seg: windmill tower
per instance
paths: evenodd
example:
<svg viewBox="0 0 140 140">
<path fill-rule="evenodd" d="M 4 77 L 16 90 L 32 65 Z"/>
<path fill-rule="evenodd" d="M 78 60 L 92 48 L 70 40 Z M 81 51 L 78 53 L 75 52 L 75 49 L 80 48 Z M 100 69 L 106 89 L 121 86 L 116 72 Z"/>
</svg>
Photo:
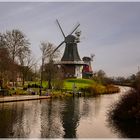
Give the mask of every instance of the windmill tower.
<svg viewBox="0 0 140 140">
<path fill-rule="evenodd" d="M 65 35 L 60 24 L 58 20 L 56 20 L 59 27 L 61 31 L 64 38 L 64 42 L 63 40 L 58 46 L 53 52 L 53 53 L 61 46 L 65 43 L 65 49 L 62 57 L 60 62 L 57 64 L 61 65 L 64 75 L 65 78 L 71 78 L 69 77 L 74 78 L 74 77 L 77 78 L 82 78 L 82 70 L 84 62 L 81 60 L 78 52 L 77 43 L 81 42 L 79 40 L 79 39 L 81 32 L 79 31 L 76 32 L 74 31 L 76 31 L 76 29 L 81 25 L 79 24 L 77 25 L 71 33 L 66 36 Z M 75 35 L 71 35 L 74 33 L 75 32 L 75 33 Z"/>
<path fill-rule="evenodd" d="M 86 56 L 81 59 L 84 61 L 83 70 L 83 76 L 84 78 L 88 78 L 92 77 L 93 73 L 92 67 L 91 64 L 91 60 L 92 62 L 95 55 L 93 54 L 91 54 L 91 57 L 88 57 Z"/>
</svg>

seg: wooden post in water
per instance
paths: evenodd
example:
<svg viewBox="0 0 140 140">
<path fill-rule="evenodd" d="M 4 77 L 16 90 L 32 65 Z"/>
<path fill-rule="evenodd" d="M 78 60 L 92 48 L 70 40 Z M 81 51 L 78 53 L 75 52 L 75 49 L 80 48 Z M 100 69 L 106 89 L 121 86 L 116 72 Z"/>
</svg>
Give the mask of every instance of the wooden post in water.
<svg viewBox="0 0 140 140">
<path fill-rule="evenodd" d="M 85 98 L 85 89 L 83 89 L 83 95 Z"/>
<path fill-rule="evenodd" d="M 76 86 L 74 81 L 73 86 L 73 98 L 75 96 L 75 92 Z"/>
<path fill-rule="evenodd" d="M 80 98 L 82 94 L 80 91 Z"/>
<path fill-rule="evenodd" d="M 78 97 L 80 97 L 79 92 L 77 93 L 78 95 Z"/>
<path fill-rule="evenodd" d="M 74 98 L 74 91 L 72 91 L 72 94 Z"/>
</svg>

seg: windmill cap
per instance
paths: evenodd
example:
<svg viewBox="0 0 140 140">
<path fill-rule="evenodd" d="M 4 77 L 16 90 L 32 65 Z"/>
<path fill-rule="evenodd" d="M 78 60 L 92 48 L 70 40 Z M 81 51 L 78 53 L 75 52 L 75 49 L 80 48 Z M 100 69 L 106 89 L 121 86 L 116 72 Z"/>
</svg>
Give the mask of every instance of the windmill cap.
<svg viewBox="0 0 140 140">
<path fill-rule="evenodd" d="M 85 61 L 91 61 L 91 58 L 89 57 L 83 57 L 82 60 Z"/>
<path fill-rule="evenodd" d="M 76 38 L 74 35 L 69 35 L 65 38 L 65 42 L 68 43 L 74 43 Z"/>
</svg>

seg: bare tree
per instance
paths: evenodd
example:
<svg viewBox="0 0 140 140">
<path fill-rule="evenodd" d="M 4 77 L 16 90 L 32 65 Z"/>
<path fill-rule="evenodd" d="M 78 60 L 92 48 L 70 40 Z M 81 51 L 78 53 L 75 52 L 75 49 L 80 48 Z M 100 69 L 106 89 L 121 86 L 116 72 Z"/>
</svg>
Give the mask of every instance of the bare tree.
<svg viewBox="0 0 140 140">
<path fill-rule="evenodd" d="M 22 76 L 21 75 L 22 79 L 22 85 L 23 87 L 26 79 L 29 80 L 29 76 L 32 72 L 33 74 L 32 70 L 33 68 L 36 64 L 37 63 L 34 57 L 29 54 L 25 57 L 20 57 L 20 67 L 19 65 L 20 69 L 20 72 Z"/>
<path fill-rule="evenodd" d="M 53 69 L 53 59 L 57 58 L 59 54 L 59 51 L 56 51 L 54 54 L 53 52 L 55 48 L 55 47 L 52 43 L 46 42 L 42 42 L 40 48 L 40 49 L 42 53 L 42 57 L 41 72 L 41 84 L 40 82 L 41 88 L 42 88 L 43 73 L 44 64 L 47 63 L 48 69 L 48 75 L 49 75 L 47 79 L 48 81 L 48 87 L 49 89 L 53 88 L 51 86 L 52 75 Z M 40 90 L 40 96 L 41 94 L 42 89 L 41 89 Z"/>
<path fill-rule="evenodd" d="M 98 70 L 100 71 L 95 72 L 93 78 L 94 80 L 100 83 L 104 84 L 105 82 L 105 78 L 107 77 L 105 72 L 102 70 Z"/>
<path fill-rule="evenodd" d="M 6 48 L 2 47 L 0 47 L 0 77 L 1 83 L 7 83 L 5 82 L 9 79 L 6 79 L 9 77 L 7 77 L 9 74 L 10 67 L 11 61 L 9 57 L 9 54 Z M 0 85 L 1 88 L 3 86 L 1 85 Z"/>
<path fill-rule="evenodd" d="M 0 79 L 1 83 L 0 87 L 2 87 L 4 82 L 4 86 L 5 85 L 9 79 L 10 75 L 9 76 L 10 70 L 12 65 L 15 65 L 11 62 L 13 61 L 10 59 L 9 53 L 6 47 L 5 46 L 4 38 L 2 34 L 0 34 Z"/>
<path fill-rule="evenodd" d="M 29 42 L 27 38 L 26 40 L 26 36 L 19 30 L 15 29 L 11 31 L 7 31 L 4 35 L 3 33 L 5 46 L 8 49 L 10 56 L 14 64 L 15 63 L 17 62 L 15 61 L 19 59 L 21 64 L 24 62 L 21 62 L 22 58 L 24 58 L 29 51 L 29 47 L 30 43 Z M 14 65 L 13 64 L 13 68 L 11 72 L 12 72 L 13 78 L 12 77 L 13 84 L 16 79 L 16 76 L 14 71 L 15 71 Z"/>
<path fill-rule="evenodd" d="M 57 65 L 54 65 L 53 70 L 54 68 L 52 76 L 52 84 L 55 90 L 59 90 L 63 88 L 64 84 L 64 77 L 63 72 L 61 66 Z"/>
<path fill-rule="evenodd" d="M 18 57 L 19 53 L 22 53 L 20 52 L 24 53 L 27 49 L 28 51 L 28 48 L 30 44 L 28 40 L 27 38 L 26 40 L 26 36 L 19 30 L 15 29 L 11 31 L 7 31 L 5 35 L 4 33 L 5 40 L 5 44 L 9 51 L 11 56 L 12 60 L 15 61 L 15 58 Z"/>
</svg>

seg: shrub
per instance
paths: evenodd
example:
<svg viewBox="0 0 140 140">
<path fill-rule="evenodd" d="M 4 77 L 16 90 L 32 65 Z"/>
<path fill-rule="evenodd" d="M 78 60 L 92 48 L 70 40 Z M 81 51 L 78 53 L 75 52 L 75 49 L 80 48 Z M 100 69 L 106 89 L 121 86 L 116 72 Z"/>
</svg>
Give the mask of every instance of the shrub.
<svg viewBox="0 0 140 140">
<path fill-rule="evenodd" d="M 5 89 L 1 89 L 0 91 L 0 95 L 5 96 L 10 95 L 9 90 Z"/>
<path fill-rule="evenodd" d="M 129 121 L 127 120 L 134 121 L 140 121 L 140 93 L 137 91 L 133 89 L 134 90 L 129 91 L 129 93 L 126 93 L 128 94 L 122 96 L 120 100 L 119 100 L 114 107 L 113 105 L 111 109 L 110 113 L 111 111 L 111 115 L 110 117 L 114 120 L 118 120 Z"/>
<path fill-rule="evenodd" d="M 23 87 L 23 90 L 27 90 L 27 87 Z"/>
<path fill-rule="evenodd" d="M 59 90 L 63 89 L 64 85 L 64 80 L 58 79 L 55 80 L 54 79 L 52 83 L 54 84 L 52 84 L 54 88 L 54 89 Z"/>
<path fill-rule="evenodd" d="M 125 121 L 130 120 L 128 121 L 132 120 L 130 121 L 140 122 L 140 73 L 137 73 L 136 78 L 134 80 L 132 85 L 134 89 L 130 90 L 127 94 L 123 95 L 116 105 L 111 107 L 111 113 L 110 117 L 114 120 L 121 120 Z"/>
<path fill-rule="evenodd" d="M 40 88 L 40 85 L 39 85 L 35 83 L 36 84 L 28 84 L 28 88 Z"/>
<path fill-rule="evenodd" d="M 136 90 L 140 92 L 140 70 L 136 75 L 132 83 L 132 87 L 136 89 Z"/>
<path fill-rule="evenodd" d="M 115 93 L 120 92 L 120 91 L 119 87 L 112 85 L 108 85 L 107 84 L 105 93 Z"/>
<path fill-rule="evenodd" d="M 80 88 L 81 93 L 82 92 L 85 92 L 89 94 L 87 95 L 93 95 L 91 96 L 96 95 L 105 94 L 116 93 L 120 91 L 121 90 L 117 87 L 113 85 L 110 85 L 104 86 L 100 84 L 96 84 L 98 83 L 94 84 L 88 87 L 82 88 L 84 87 Z"/>
</svg>

